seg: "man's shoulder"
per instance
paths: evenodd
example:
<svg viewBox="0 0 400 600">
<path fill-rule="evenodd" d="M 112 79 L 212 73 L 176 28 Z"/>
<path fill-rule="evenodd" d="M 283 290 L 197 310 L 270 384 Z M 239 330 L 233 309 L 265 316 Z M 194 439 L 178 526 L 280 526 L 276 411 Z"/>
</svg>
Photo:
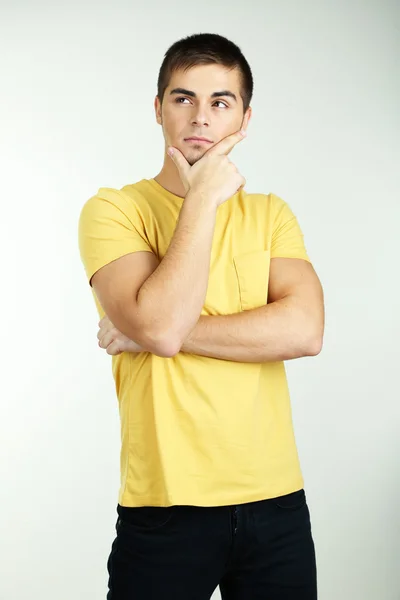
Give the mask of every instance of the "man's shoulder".
<svg viewBox="0 0 400 600">
<path fill-rule="evenodd" d="M 116 202 L 125 202 L 129 199 L 135 201 L 145 194 L 148 188 L 148 180 L 142 179 L 137 182 L 126 184 L 121 187 L 111 187 L 103 186 L 99 188 L 96 197 L 105 199 L 109 199 Z"/>
<path fill-rule="evenodd" d="M 243 205 L 243 209 L 247 210 L 253 210 L 257 213 L 260 211 L 266 211 L 270 213 L 280 209 L 281 207 L 286 205 L 286 202 L 278 195 L 272 192 L 264 193 L 266 192 L 249 192 L 244 190 L 238 194 L 238 202 Z"/>
<path fill-rule="evenodd" d="M 281 197 L 276 194 L 272 192 L 251 192 L 245 191 L 245 196 L 250 199 L 258 200 L 260 201 L 274 203 L 283 203 L 284 201 Z"/>
<path fill-rule="evenodd" d="M 129 212 L 140 204 L 146 192 L 146 184 L 147 180 L 144 179 L 131 184 L 127 184 L 121 187 L 111 187 L 103 186 L 98 188 L 98 191 L 86 200 L 82 208 L 82 213 L 94 212 L 106 210 L 106 206 L 115 208 L 125 213 Z"/>
</svg>

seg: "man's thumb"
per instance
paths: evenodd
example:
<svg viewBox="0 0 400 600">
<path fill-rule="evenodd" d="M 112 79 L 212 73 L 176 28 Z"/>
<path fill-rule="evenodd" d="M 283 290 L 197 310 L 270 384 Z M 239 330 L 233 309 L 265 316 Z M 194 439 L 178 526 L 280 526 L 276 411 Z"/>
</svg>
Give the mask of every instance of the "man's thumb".
<svg viewBox="0 0 400 600">
<path fill-rule="evenodd" d="M 180 174 L 186 176 L 190 169 L 190 165 L 184 156 L 177 148 L 173 147 L 168 147 L 168 154 L 171 158 L 175 164 Z"/>
</svg>

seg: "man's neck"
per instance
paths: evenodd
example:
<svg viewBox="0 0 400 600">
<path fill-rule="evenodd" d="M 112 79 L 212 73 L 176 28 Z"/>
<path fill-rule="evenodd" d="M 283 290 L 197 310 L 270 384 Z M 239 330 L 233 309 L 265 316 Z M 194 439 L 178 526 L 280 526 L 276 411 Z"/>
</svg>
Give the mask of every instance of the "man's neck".
<svg viewBox="0 0 400 600">
<path fill-rule="evenodd" d="M 176 167 L 172 162 L 172 161 L 169 157 L 165 157 L 164 164 L 159 174 L 153 178 L 154 180 L 168 191 L 182 198 L 184 198 L 186 195 L 185 189 L 183 185 Z"/>
</svg>

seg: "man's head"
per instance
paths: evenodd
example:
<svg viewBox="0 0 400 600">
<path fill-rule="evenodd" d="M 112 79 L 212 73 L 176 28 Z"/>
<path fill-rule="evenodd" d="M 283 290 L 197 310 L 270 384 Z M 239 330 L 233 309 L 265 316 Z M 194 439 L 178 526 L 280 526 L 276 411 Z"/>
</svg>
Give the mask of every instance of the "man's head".
<svg viewBox="0 0 400 600">
<path fill-rule="evenodd" d="M 196 34 L 176 42 L 167 51 L 160 69 L 158 80 L 158 89 L 155 105 L 157 122 L 162 125 L 166 146 L 173 146 L 179 149 L 188 160 L 189 164 L 193 164 L 202 157 L 207 150 L 228 135 L 242 128 L 246 130 L 251 114 L 250 102 L 253 92 L 253 80 L 251 70 L 241 51 L 234 43 L 219 35 L 213 34 Z M 210 141 L 190 140 L 193 136 L 205 138 Z"/>
</svg>

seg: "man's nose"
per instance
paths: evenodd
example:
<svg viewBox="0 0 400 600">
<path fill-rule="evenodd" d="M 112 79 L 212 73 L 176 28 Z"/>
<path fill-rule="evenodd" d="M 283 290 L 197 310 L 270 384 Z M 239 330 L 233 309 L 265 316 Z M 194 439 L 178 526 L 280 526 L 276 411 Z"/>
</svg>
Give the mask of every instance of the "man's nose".
<svg viewBox="0 0 400 600">
<path fill-rule="evenodd" d="M 197 107 L 194 112 L 192 116 L 192 125 L 203 126 L 208 126 L 210 123 L 210 117 L 207 111 L 204 107 Z"/>
</svg>

